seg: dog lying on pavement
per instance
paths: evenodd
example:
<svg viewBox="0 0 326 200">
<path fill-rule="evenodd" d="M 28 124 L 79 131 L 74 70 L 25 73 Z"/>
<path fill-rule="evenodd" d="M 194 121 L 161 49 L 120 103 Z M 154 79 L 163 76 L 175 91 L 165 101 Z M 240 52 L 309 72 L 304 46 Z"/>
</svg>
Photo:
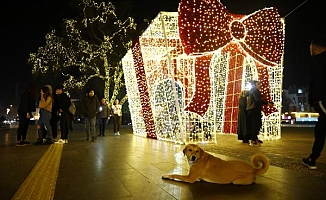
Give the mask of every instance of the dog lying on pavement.
<svg viewBox="0 0 326 200">
<path fill-rule="evenodd" d="M 201 148 L 194 144 L 188 144 L 183 150 L 184 155 L 187 157 L 188 162 L 190 166 L 189 175 L 176 175 L 178 174 L 164 175 L 161 177 L 164 179 L 177 179 L 186 182 L 193 183 L 202 180 L 208 182 L 222 184 L 227 184 L 231 183 L 241 185 L 248 185 L 253 183 L 256 179 L 256 175 L 260 175 L 265 174 L 269 167 L 269 159 L 265 155 L 261 154 L 257 154 L 251 157 L 251 165 L 245 162 L 241 161 L 226 161 L 212 155 L 206 152 Z"/>
</svg>

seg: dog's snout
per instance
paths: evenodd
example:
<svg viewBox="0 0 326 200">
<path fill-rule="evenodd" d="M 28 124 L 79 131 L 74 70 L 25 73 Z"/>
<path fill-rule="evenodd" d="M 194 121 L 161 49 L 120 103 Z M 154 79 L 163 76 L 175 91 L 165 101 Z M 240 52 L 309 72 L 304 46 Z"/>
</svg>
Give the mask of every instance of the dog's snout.
<svg viewBox="0 0 326 200">
<path fill-rule="evenodd" d="M 191 159 L 191 161 L 196 161 L 196 156 L 192 156 Z"/>
</svg>

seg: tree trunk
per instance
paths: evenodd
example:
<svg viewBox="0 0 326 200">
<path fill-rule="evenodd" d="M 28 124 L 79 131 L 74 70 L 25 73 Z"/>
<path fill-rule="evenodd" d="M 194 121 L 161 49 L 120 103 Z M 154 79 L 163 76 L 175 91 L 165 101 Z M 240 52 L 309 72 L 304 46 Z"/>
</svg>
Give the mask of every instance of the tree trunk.
<svg viewBox="0 0 326 200">
<path fill-rule="evenodd" d="M 104 65 L 105 76 L 104 83 L 105 81 L 104 90 L 104 97 L 107 101 L 108 103 L 109 99 L 109 95 L 110 81 L 109 72 L 110 72 L 107 56 L 105 53 L 103 56 L 103 61 L 104 61 L 103 65 Z"/>
</svg>

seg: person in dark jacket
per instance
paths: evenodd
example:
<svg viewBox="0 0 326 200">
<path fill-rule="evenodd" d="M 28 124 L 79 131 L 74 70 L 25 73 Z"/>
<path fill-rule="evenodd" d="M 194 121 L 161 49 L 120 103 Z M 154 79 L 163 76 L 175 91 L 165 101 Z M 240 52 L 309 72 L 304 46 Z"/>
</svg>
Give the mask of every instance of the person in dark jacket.
<svg viewBox="0 0 326 200">
<path fill-rule="evenodd" d="M 319 113 L 318 121 L 315 126 L 314 132 L 315 138 L 311 154 L 306 158 L 302 158 L 302 164 L 306 165 L 309 169 L 317 169 L 316 161 L 320 156 L 325 144 L 326 124 L 326 63 L 326 35 L 315 39 L 311 43 L 310 47 L 310 51 L 312 58 L 312 74 L 310 87 L 309 92 L 309 103 L 315 111 Z"/>
<path fill-rule="evenodd" d="M 242 140 L 244 144 L 245 143 L 249 143 L 249 141 L 251 137 L 249 130 L 250 125 L 249 123 L 250 121 L 248 117 L 247 118 L 247 113 L 246 109 L 247 103 L 248 91 L 244 90 L 240 93 L 238 104 L 238 113 L 237 126 L 237 130 L 238 140 Z"/>
<path fill-rule="evenodd" d="M 246 109 L 248 116 L 250 119 L 250 131 L 251 139 L 250 146 L 260 146 L 261 142 L 258 138 L 259 132 L 262 126 L 262 120 L 261 122 L 262 116 L 262 106 L 265 105 L 269 105 L 269 106 L 273 105 L 272 103 L 268 102 L 264 99 L 263 98 L 260 91 L 261 83 L 258 81 L 252 81 L 252 86 L 254 87 L 250 90 L 248 99 L 247 100 L 247 105 Z"/>
<path fill-rule="evenodd" d="M 68 142 L 68 135 L 71 128 L 71 115 L 69 111 L 69 108 L 71 104 L 70 98 L 64 91 L 63 93 L 63 88 L 64 87 L 60 86 L 56 88 L 56 93 L 60 94 L 59 95 L 59 98 L 57 103 L 57 107 L 60 117 L 60 128 L 61 134 L 60 138 L 57 143 L 63 143 L 67 144 Z"/>
<path fill-rule="evenodd" d="M 19 126 L 17 132 L 17 139 L 16 146 L 21 146 L 30 145 L 31 143 L 26 140 L 28 129 L 30 122 L 30 118 L 32 118 L 32 112 L 36 112 L 35 100 L 36 102 L 36 97 L 38 90 L 36 86 L 34 85 L 29 85 L 27 89 L 21 96 L 20 103 L 18 108 L 19 122 Z"/>
<path fill-rule="evenodd" d="M 55 140 L 57 140 L 57 136 L 58 122 L 60 121 L 59 110 L 59 106 L 60 96 L 62 92 L 62 87 L 57 87 L 56 86 L 55 91 L 53 94 L 53 101 L 51 117 L 51 128 L 54 141 Z"/>
<path fill-rule="evenodd" d="M 105 126 L 107 122 L 110 118 L 110 110 L 106 102 L 106 99 L 104 98 L 102 98 L 100 104 L 98 114 L 99 126 L 99 130 L 100 132 L 98 136 L 105 136 L 104 131 L 105 133 Z"/>
<path fill-rule="evenodd" d="M 82 110 L 85 118 L 86 138 L 88 141 L 91 134 L 91 140 L 93 143 L 96 139 L 95 133 L 96 131 L 96 118 L 98 110 L 99 105 L 99 101 L 93 89 L 91 89 L 88 91 L 88 95 L 82 100 Z"/>
</svg>

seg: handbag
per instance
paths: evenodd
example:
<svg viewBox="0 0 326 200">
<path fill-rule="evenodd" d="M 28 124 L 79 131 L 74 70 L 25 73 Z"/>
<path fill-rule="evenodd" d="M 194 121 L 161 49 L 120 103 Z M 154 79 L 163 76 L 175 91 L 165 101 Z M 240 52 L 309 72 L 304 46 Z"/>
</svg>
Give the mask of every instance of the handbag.
<svg viewBox="0 0 326 200">
<path fill-rule="evenodd" d="M 72 114 L 74 115 L 76 112 L 76 107 L 73 101 L 71 101 L 71 105 L 69 107 L 68 111 Z"/>
</svg>

